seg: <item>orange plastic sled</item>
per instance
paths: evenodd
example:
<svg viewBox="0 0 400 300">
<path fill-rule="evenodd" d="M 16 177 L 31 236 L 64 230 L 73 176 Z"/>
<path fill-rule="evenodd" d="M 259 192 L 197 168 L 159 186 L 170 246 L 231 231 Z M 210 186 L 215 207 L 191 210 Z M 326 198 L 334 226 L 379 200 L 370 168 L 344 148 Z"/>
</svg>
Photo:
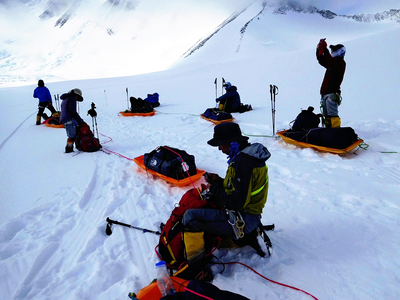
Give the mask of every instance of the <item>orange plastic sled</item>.
<svg viewBox="0 0 400 300">
<path fill-rule="evenodd" d="M 286 143 L 294 145 L 299 147 L 306 148 L 311 148 L 318 151 L 326 153 L 338 154 L 340 155 L 345 154 L 358 147 L 363 141 L 362 139 L 358 139 L 358 140 L 348 147 L 344 149 L 340 149 L 332 148 L 321 146 L 310 144 L 294 140 L 284 135 L 287 131 L 288 130 L 284 130 L 284 131 L 277 132 L 277 135 L 281 137 Z"/>
<path fill-rule="evenodd" d="M 156 281 L 154 281 L 139 291 L 136 296 L 139 300 L 152 300 L 159 299 L 162 297 L 158 287 Z M 186 287 L 190 281 L 173 276 L 171 278 L 176 292 L 185 292 Z"/>
<path fill-rule="evenodd" d="M 140 116 L 145 117 L 149 116 L 153 116 L 154 115 L 156 111 L 151 111 L 153 112 L 145 113 L 140 113 L 124 112 L 119 112 L 119 114 L 125 117 Z"/>
<path fill-rule="evenodd" d="M 206 120 L 212 122 L 217 125 L 218 124 L 226 122 L 233 122 L 233 118 L 222 120 L 216 120 L 205 117 L 204 118 L 204 114 L 201 114 L 201 117 Z"/>
<path fill-rule="evenodd" d="M 144 155 L 141 155 L 141 156 L 134 158 L 134 162 L 140 167 L 148 173 L 149 173 L 167 182 L 179 187 L 185 186 L 190 184 L 198 180 L 202 177 L 205 172 L 204 170 L 198 169 L 197 170 L 197 174 L 180 180 L 175 179 L 161 174 L 155 171 L 151 170 L 147 168 L 146 167 L 144 163 Z"/>
<path fill-rule="evenodd" d="M 47 122 L 51 119 L 48 119 L 44 121 L 41 123 L 49 127 L 58 128 L 64 128 L 64 125 L 62 124 L 57 125 L 55 124 L 50 124 Z"/>
</svg>

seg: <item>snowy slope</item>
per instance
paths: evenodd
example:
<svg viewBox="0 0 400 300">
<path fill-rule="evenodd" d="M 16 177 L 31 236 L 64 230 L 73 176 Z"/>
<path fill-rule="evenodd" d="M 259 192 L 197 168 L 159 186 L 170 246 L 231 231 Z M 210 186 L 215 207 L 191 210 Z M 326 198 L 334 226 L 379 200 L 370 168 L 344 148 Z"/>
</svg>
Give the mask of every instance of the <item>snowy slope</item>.
<svg viewBox="0 0 400 300">
<path fill-rule="evenodd" d="M 400 32 L 399 23 L 363 23 L 345 19 L 326 20 L 316 15 L 289 13 L 283 16 L 266 13 L 248 26 L 241 41 L 240 28 L 261 10 L 261 3 L 256 3 L 222 29 L 199 50 L 167 71 L 127 77 L 46 83 L 52 94 L 60 94 L 76 87 L 81 88 L 85 99 L 80 106 L 81 116 L 91 125 L 87 112 L 91 102 L 96 103 L 98 129 L 103 147 L 126 157 L 101 152 L 64 154 L 65 130 L 34 125 L 37 102 L 32 97 L 34 85 L 0 89 L 0 109 L 3 113 L 0 123 L 0 199 L 0 293 L 4 299 L 127 299 L 128 292 L 137 292 L 155 277 L 157 235 L 117 226 L 110 237 L 105 234 L 106 217 L 157 231 L 160 223 L 166 221 L 173 207 L 190 186 L 182 188 L 171 186 L 144 173 L 130 160 L 161 145 L 168 145 L 183 149 L 195 156 L 197 167 L 225 176 L 226 156 L 206 143 L 212 136 L 214 126 L 198 116 L 207 108 L 215 105 L 214 79 L 218 78 L 217 94 L 221 94 L 221 76 L 237 86 L 243 102 L 252 104 L 254 111 L 233 116 L 251 142 L 262 142 L 273 154 L 268 162 L 270 182 L 268 201 L 263 212 L 263 224 L 276 224 L 276 231 L 269 233 L 274 249 L 271 258 L 261 258 L 250 248 L 217 251 L 216 255 L 225 262 L 238 261 L 248 265 L 270 279 L 302 289 L 321 299 L 399 299 L 399 242 L 400 126 L 399 112 L 398 59 L 400 51 L 396 45 Z M 339 109 L 344 126 L 351 126 L 370 147 L 342 157 L 294 147 L 272 137 L 272 129 L 269 84 L 276 84 L 279 88 L 276 103 L 277 129 L 285 129 L 303 107 L 319 106 L 319 87 L 324 71 L 315 60 L 315 47 L 321 37 L 326 37 L 329 44 L 345 43 L 347 68 L 343 86 L 343 103 Z M 242 266 L 234 265 L 214 277 L 213 284 L 253 299 L 312 299 L 308 295 L 267 281 Z M 127 108 L 126 87 L 130 96 L 144 97 L 148 93 L 159 92 L 161 103 L 155 116 L 147 118 L 122 118 L 117 113 Z"/>
</svg>

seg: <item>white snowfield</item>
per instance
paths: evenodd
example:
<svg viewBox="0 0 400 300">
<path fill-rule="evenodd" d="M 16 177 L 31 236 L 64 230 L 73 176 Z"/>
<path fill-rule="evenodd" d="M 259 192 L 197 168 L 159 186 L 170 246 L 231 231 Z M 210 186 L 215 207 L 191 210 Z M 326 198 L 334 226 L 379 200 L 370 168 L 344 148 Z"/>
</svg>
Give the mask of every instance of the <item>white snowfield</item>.
<svg viewBox="0 0 400 300">
<path fill-rule="evenodd" d="M 105 235 L 106 217 L 153 231 L 168 219 L 174 206 L 191 186 L 175 187 L 140 170 L 132 159 L 163 145 L 179 148 L 195 156 L 197 167 L 224 176 L 227 166 L 226 155 L 206 143 L 212 138 L 214 125 L 200 117 L 207 107 L 215 107 L 215 94 L 221 95 L 222 77 L 237 87 L 243 103 L 252 105 L 253 111 L 232 115 L 251 142 L 263 143 L 272 154 L 267 163 L 269 170 L 269 196 L 261 217 L 264 224 L 275 224 L 275 230 L 268 233 L 273 245 L 272 257 L 262 258 L 251 248 L 215 251 L 215 255 L 224 262 L 242 262 L 272 280 L 304 290 L 318 299 L 396 300 L 400 298 L 400 236 L 399 232 L 400 218 L 400 118 L 399 51 L 400 24 L 395 22 L 362 23 L 343 18 L 325 19 L 319 15 L 289 12 L 285 15 L 276 15 L 267 10 L 248 25 L 244 36 L 240 40 L 240 29 L 262 9 L 261 2 L 256 2 L 217 33 L 201 48 L 166 71 L 127 77 L 54 82 L 44 80 L 52 94 L 61 94 L 75 88 L 82 89 L 84 100 L 79 107 L 81 117 L 92 127 L 92 120 L 87 114 L 92 102 L 96 103 L 98 130 L 103 147 L 120 155 L 98 152 L 65 154 L 66 130 L 35 125 L 38 100 L 31 97 L 36 84 L 0 89 L 0 268 L 0 299 L 49 299 L 128 299 L 128 292 L 137 292 L 156 277 L 155 263 L 159 261 L 154 250 L 158 242 L 158 235 L 116 225 L 111 236 Z M 270 84 L 278 85 L 279 93 L 276 97 L 276 129 L 287 129 L 300 111 L 312 105 L 319 112 L 319 89 L 325 70 L 316 61 L 315 48 L 320 38 L 326 38 L 329 44 L 345 44 L 347 68 L 342 87 L 343 102 L 339 109 L 343 127 L 352 127 L 369 147 L 343 156 L 322 153 L 289 145 L 272 135 Z M 213 266 L 215 286 L 254 299 L 313 299 L 310 295 L 267 281 L 242 265 L 228 265 L 221 275 L 221 266 Z M 127 87 L 129 96 L 144 97 L 149 93 L 159 92 L 161 104 L 153 117 L 122 117 L 117 114 L 127 108 Z"/>
</svg>

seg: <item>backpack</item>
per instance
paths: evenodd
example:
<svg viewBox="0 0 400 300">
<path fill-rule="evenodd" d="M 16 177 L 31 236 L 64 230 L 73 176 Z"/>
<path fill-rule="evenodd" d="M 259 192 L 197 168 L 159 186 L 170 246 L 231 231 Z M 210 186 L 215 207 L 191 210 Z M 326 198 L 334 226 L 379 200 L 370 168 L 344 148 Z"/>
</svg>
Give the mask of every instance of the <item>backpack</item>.
<svg viewBox="0 0 400 300">
<path fill-rule="evenodd" d="M 231 119 L 233 118 L 231 114 L 227 112 L 223 112 L 218 110 L 214 108 L 209 108 L 204 112 L 203 116 L 209 119 L 216 120 L 222 120 Z"/>
<path fill-rule="evenodd" d="M 167 146 L 160 146 L 154 150 L 149 153 L 144 153 L 144 163 L 147 168 L 152 170 L 156 172 L 174 179 L 180 180 L 197 174 L 194 156 L 189 154 L 185 151 L 174 148 Z"/>
<path fill-rule="evenodd" d="M 140 98 L 131 97 L 130 99 L 131 105 L 131 112 L 134 113 L 148 113 L 154 111 L 153 107 L 151 106 L 149 102 L 144 100 Z"/>
<path fill-rule="evenodd" d="M 311 106 L 309 106 L 307 110 L 302 110 L 301 112 L 296 118 L 292 126 L 291 130 L 294 131 L 301 131 L 308 130 L 313 128 L 317 128 L 319 125 L 321 114 L 316 115 L 313 111 L 315 109 Z"/>
<path fill-rule="evenodd" d="M 148 102 L 149 102 L 150 105 L 154 108 L 154 107 L 158 107 L 160 105 L 159 100 L 159 95 L 158 93 L 155 93 L 151 94 L 147 94 L 147 98 L 143 99 Z"/>
<path fill-rule="evenodd" d="M 205 200 L 201 200 L 199 189 L 194 188 L 187 191 L 182 197 L 178 205 L 173 209 L 170 217 L 165 224 L 161 224 L 162 228 L 158 248 L 158 252 L 162 260 L 164 260 L 170 268 L 177 269 L 184 263 L 186 262 L 185 252 L 184 250 L 183 229 L 182 218 L 187 209 L 198 208 L 213 207 L 213 205 Z"/>
<path fill-rule="evenodd" d="M 77 132 L 75 143 L 76 147 L 79 151 L 88 152 L 94 152 L 98 151 L 98 150 L 103 147 L 100 145 L 99 139 L 95 137 L 90 129 L 90 127 L 85 123 L 76 128 L 76 134 Z"/>
</svg>

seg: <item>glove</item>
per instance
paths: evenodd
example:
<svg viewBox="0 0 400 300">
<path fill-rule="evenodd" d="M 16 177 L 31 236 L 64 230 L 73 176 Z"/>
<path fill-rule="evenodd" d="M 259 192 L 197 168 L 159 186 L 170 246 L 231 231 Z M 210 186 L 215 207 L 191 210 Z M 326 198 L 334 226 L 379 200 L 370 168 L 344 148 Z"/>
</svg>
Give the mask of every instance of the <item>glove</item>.
<svg viewBox="0 0 400 300">
<path fill-rule="evenodd" d="M 324 39 L 320 39 L 319 44 L 318 42 L 317 48 L 318 54 L 319 56 L 323 54 L 325 49 L 327 48 L 327 44 L 325 40 L 326 40 L 325 37 Z"/>
<path fill-rule="evenodd" d="M 211 184 L 223 181 L 223 180 L 218 174 L 212 173 L 207 173 L 207 172 L 203 175 L 207 183 Z"/>
</svg>

